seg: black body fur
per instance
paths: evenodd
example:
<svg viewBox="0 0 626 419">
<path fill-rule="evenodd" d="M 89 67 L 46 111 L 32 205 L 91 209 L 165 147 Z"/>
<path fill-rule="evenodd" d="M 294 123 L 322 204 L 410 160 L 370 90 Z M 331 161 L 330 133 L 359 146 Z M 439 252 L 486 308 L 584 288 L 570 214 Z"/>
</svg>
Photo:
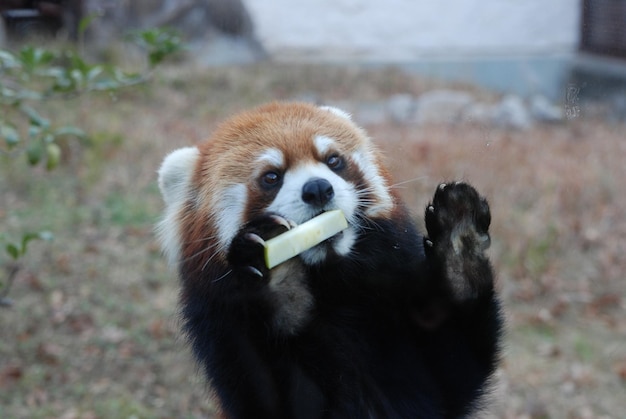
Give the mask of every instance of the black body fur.
<svg viewBox="0 0 626 419">
<path fill-rule="evenodd" d="M 181 262 L 180 273 L 183 280 L 182 304 L 185 327 L 197 358 L 205 369 L 227 418 L 283 419 L 362 418 L 462 418 L 477 408 L 497 363 L 501 321 L 499 305 L 494 289 L 492 269 L 484 251 L 488 245 L 489 206 L 470 185 L 458 183 L 440 186 L 426 212 L 427 239 L 421 236 L 405 211 L 398 209 L 392 219 L 362 220 L 366 225 L 348 258 L 331 258 L 321 267 L 296 266 L 314 300 L 305 322 L 292 333 L 286 333 L 275 326 L 270 319 L 275 308 L 267 288 L 269 273 L 263 262 L 261 245 L 246 238 L 251 231 L 267 240 L 285 229 L 267 214 L 247 224 L 232 242 L 227 264 L 210 264 L 203 269 L 192 262 Z M 248 266 L 254 266 L 263 274 L 262 278 L 250 271 Z"/>
</svg>

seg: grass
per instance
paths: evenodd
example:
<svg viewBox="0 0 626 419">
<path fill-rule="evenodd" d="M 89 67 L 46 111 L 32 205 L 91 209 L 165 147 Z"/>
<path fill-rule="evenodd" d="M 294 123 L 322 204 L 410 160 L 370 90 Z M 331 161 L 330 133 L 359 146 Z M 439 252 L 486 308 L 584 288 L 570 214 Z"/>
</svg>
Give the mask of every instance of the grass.
<svg viewBox="0 0 626 419">
<path fill-rule="evenodd" d="M 178 331 L 176 300 L 178 284 L 162 259 L 152 231 L 162 206 L 156 185 L 156 170 L 167 151 L 204 139 L 221 119 L 233 112 L 273 99 L 312 98 L 326 102 L 378 102 L 400 91 L 416 94 L 441 85 L 388 69 L 277 65 L 268 63 L 255 66 L 197 71 L 182 66 L 166 69 L 151 86 L 110 96 L 93 97 L 49 105 L 49 116 L 64 123 L 78 125 L 93 134 L 86 145 L 70 141 L 63 145 L 65 159 L 59 170 L 49 173 L 0 156 L 0 223 L 4 232 L 17 235 L 24 230 L 46 228 L 55 233 L 54 243 L 33 242 L 11 295 L 16 304 L 0 313 L 0 418 L 206 418 L 215 415 L 205 386 Z M 398 182 L 409 181 L 398 187 L 418 219 L 440 180 L 467 179 L 489 198 L 493 212 L 491 256 L 494 262 L 508 320 L 506 347 L 490 417 L 507 418 L 620 418 L 626 384 L 618 366 L 626 363 L 625 322 L 626 222 L 626 143 L 622 140 L 626 126 L 585 117 L 558 125 L 541 125 L 529 131 L 510 131 L 468 124 L 412 127 L 382 121 L 366 127 L 386 153 Z"/>
</svg>

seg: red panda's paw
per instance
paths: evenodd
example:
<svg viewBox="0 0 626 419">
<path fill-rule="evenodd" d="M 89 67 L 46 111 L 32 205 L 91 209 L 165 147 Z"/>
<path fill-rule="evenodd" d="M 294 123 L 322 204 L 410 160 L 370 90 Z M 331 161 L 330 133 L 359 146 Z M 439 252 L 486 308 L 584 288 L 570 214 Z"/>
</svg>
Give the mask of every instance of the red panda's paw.
<svg viewBox="0 0 626 419">
<path fill-rule="evenodd" d="M 424 240 L 426 254 L 432 265 L 437 266 L 444 275 L 456 299 L 463 300 L 477 297 L 486 289 L 491 287 L 492 279 L 490 266 L 484 251 L 490 246 L 490 237 L 488 231 L 491 219 L 488 203 L 472 186 L 466 183 L 459 182 L 439 185 L 431 203 L 426 207 L 425 222 L 428 235 Z"/>
<path fill-rule="evenodd" d="M 426 227 L 431 241 L 435 241 L 457 229 L 466 230 L 470 229 L 472 231 L 458 231 L 461 236 L 472 234 L 480 236 L 487 235 L 491 219 L 489 207 L 485 198 L 481 197 L 471 185 L 461 182 L 448 184 L 443 183 L 438 186 L 431 204 L 427 207 L 425 215 Z"/>
<path fill-rule="evenodd" d="M 249 276 L 269 280 L 269 269 L 266 267 L 264 259 L 264 243 L 265 241 L 282 233 L 295 226 L 293 222 L 275 214 L 267 214 L 256 218 L 247 223 L 238 233 L 232 241 L 228 253 L 228 260 L 233 269 L 238 273 L 244 276 Z"/>
</svg>

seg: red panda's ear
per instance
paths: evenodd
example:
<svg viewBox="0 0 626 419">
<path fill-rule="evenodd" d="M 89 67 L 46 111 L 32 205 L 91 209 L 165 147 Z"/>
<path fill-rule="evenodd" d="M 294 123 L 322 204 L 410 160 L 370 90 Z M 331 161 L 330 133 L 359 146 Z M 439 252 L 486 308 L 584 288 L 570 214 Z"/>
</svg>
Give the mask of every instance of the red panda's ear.
<svg viewBox="0 0 626 419">
<path fill-rule="evenodd" d="M 187 147 L 175 151 L 166 156 L 158 172 L 158 182 L 165 204 L 164 216 L 157 227 L 157 234 L 160 240 L 162 248 L 170 267 L 174 268 L 177 266 L 181 250 L 180 213 L 189 197 L 191 180 L 199 157 L 199 150 L 194 147 Z"/>
<path fill-rule="evenodd" d="M 347 112 L 338 108 L 330 106 L 320 106 L 320 109 L 328 111 L 336 115 L 351 121 L 351 115 Z"/>
<path fill-rule="evenodd" d="M 199 154 L 197 147 L 186 147 L 174 151 L 166 156 L 158 172 L 158 183 L 165 202 L 167 206 L 173 205 L 179 203 L 185 199 L 188 189 Z"/>
</svg>

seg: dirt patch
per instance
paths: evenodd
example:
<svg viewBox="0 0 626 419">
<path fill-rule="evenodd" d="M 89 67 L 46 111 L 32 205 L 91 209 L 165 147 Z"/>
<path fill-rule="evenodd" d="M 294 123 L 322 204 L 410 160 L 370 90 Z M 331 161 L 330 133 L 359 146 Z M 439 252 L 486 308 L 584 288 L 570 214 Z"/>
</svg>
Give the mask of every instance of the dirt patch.
<svg viewBox="0 0 626 419">
<path fill-rule="evenodd" d="M 320 101 L 373 101 L 398 93 L 418 94 L 438 85 L 393 70 L 311 66 L 264 65 L 199 72 L 175 67 L 165 72 L 149 88 L 49 106 L 51 118 L 79 125 L 94 134 L 89 147 L 69 141 L 63 145 L 65 162 L 53 173 L 29 169 L 21 162 L 2 157 L 0 169 L 0 223 L 8 234 L 45 228 L 55 232 L 54 243 L 34 243 L 11 294 L 14 307 L 0 310 L 0 418 L 26 418 L 211 417 L 214 413 L 203 381 L 178 330 L 176 301 L 178 284 L 162 259 L 152 231 L 161 207 L 154 175 L 163 156 L 175 148 L 202 140 L 225 115 L 273 99 L 310 98 Z M 558 125 L 541 125 L 526 131 L 512 131 L 471 124 L 412 126 L 382 122 L 365 127 L 386 153 L 401 192 L 418 218 L 439 181 L 467 179 L 489 198 L 493 213 L 493 246 L 491 251 L 508 320 L 503 364 L 498 373 L 490 416 L 509 418 L 617 418 L 623 415 L 623 396 L 626 385 L 626 193 L 626 126 L 583 117 Z"/>
</svg>

